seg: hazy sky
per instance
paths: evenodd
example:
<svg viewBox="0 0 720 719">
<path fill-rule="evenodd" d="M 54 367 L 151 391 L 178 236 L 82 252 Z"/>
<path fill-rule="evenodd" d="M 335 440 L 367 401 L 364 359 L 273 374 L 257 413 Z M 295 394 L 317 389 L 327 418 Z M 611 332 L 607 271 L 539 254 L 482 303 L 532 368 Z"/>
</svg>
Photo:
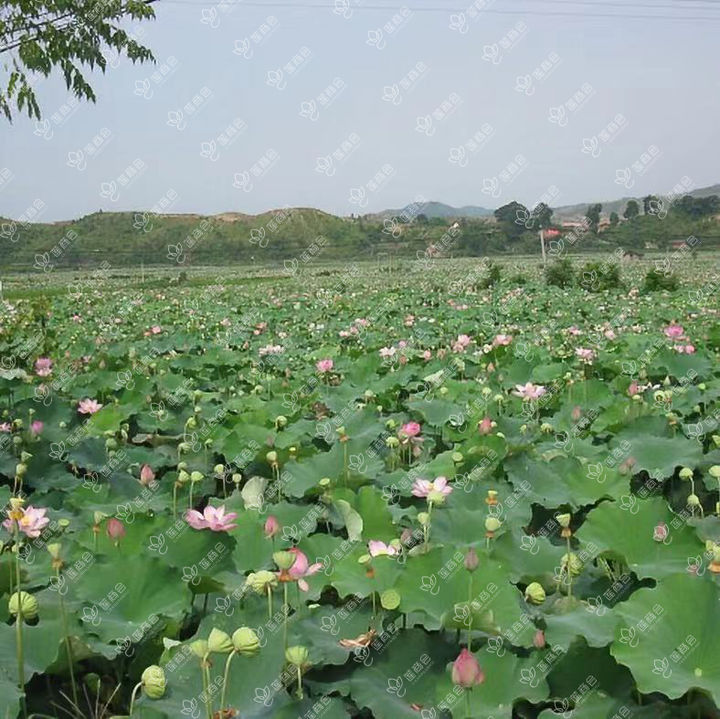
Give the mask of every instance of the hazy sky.
<svg viewBox="0 0 720 719">
<path fill-rule="evenodd" d="M 12 125 L 0 123 L 0 216 L 20 217 L 34 203 L 42 208 L 40 221 L 72 218 L 98 210 L 167 209 L 173 212 L 257 212 L 285 206 L 312 206 L 342 215 L 402 206 L 416 198 L 496 207 L 515 198 L 531 206 L 543 198 L 557 205 L 668 191 L 685 176 L 698 188 L 720 181 L 717 131 L 720 106 L 718 63 L 720 5 L 704 0 L 547 2 L 411 0 L 404 10 L 383 0 L 352 0 L 333 11 L 333 0 L 274 3 L 222 2 L 215 6 L 195 0 L 156 3 L 156 20 L 132 27 L 155 54 L 157 65 L 134 66 L 125 59 L 92 78 L 98 104 L 81 104 L 64 119 L 60 113 L 69 96 L 60 77 L 38 83 L 45 127 L 18 116 Z M 597 17 L 592 14 L 630 14 L 637 17 Z M 675 19 L 645 19 L 654 14 Z"/>
</svg>

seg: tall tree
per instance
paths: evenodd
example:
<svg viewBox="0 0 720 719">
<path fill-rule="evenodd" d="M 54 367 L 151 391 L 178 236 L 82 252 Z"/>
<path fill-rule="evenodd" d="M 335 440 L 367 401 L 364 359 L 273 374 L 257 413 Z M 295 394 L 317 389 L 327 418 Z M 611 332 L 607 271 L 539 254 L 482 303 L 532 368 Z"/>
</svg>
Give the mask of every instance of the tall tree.
<svg viewBox="0 0 720 719">
<path fill-rule="evenodd" d="M 652 195 L 647 195 L 642 199 L 643 205 L 643 212 L 645 215 L 652 214 L 654 205 L 656 207 L 659 200 L 656 196 Z"/>
<path fill-rule="evenodd" d="M 34 89 L 36 74 L 48 77 L 55 68 L 61 71 L 68 89 L 80 100 L 96 101 L 95 92 L 82 74 L 97 67 L 105 71 L 108 53 L 112 52 L 136 62 L 151 61 L 153 56 L 150 50 L 139 43 L 122 28 L 123 21 L 155 18 L 151 0 L 3 0 L 0 10 L 0 59 L 4 73 L 0 86 L 0 111 L 11 121 L 14 110 L 25 113 L 32 118 L 40 119 L 42 114 Z"/>
<path fill-rule="evenodd" d="M 602 209 L 602 204 L 598 203 L 589 206 L 586 215 L 591 231 L 595 234 L 597 234 L 599 222 L 600 222 L 600 216 Z"/>
<path fill-rule="evenodd" d="M 518 241 L 526 230 L 526 223 L 530 217 L 530 213 L 526 207 L 520 203 L 513 201 L 493 211 L 498 224 L 510 241 Z"/>
<path fill-rule="evenodd" d="M 614 211 L 610 213 L 609 219 L 610 225 L 611 227 L 615 227 L 619 224 L 619 218 L 618 213 Z"/>
<path fill-rule="evenodd" d="M 639 203 L 635 200 L 629 200 L 624 211 L 623 215 L 625 219 L 629 220 L 633 219 L 639 215 Z"/>
<path fill-rule="evenodd" d="M 550 227 L 552 223 L 553 209 L 543 202 L 541 202 L 534 207 L 531 214 L 533 223 L 535 229 L 546 229 Z"/>
</svg>

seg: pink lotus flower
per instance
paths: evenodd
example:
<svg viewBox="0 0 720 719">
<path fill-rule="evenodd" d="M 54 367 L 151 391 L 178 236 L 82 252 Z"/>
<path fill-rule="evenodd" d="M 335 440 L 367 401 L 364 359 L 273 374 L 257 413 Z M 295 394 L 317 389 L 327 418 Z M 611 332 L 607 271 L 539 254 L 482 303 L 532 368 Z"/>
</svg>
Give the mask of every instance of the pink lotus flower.
<svg viewBox="0 0 720 719">
<path fill-rule="evenodd" d="M 75 314 L 72 316 L 72 320 L 75 322 L 81 322 L 81 317 L 82 316 Z"/>
<path fill-rule="evenodd" d="M 322 373 L 326 373 L 332 371 L 334 364 L 333 359 L 321 359 L 316 364 L 316 369 Z"/>
<path fill-rule="evenodd" d="M 627 391 L 628 395 L 632 397 L 638 394 L 639 390 L 639 386 L 637 381 L 633 380 L 629 386 Z"/>
<path fill-rule="evenodd" d="M 37 436 L 43 432 L 44 426 L 44 422 L 36 420 L 31 423 L 30 429 L 33 436 Z"/>
<path fill-rule="evenodd" d="M 309 586 L 304 578 L 312 575 L 318 572 L 324 566 L 320 563 L 309 564 L 307 556 L 300 550 L 296 547 L 293 547 L 288 550 L 297 556 L 295 561 L 288 571 L 291 578 L 298 581 L 299 588 L 304 592 L 309 591 Z"/>
<path fill-rule="evenodd" d="M 140 474 L 140 481 L 144 486 L 148 486 L 155 478 L 155 474 L 152 469 L 148 464 L 144 464 L 141 469 Z"/>
<path fill-rule="evenodd" d="M 412 491 L 412 495 L 418 497 L 425 498 L 429 497 L 432 493 L 437 493 L 445 497 L 451 493 L 453 489 L 448 483 L 446 478 L 441 476 L 432 481 L 421 479 L 416 479 L 413 485 Z"/>
<path fill-rule="evenodd" d="M 475 657 L 467 648 L 463 648 L 460 654 L 453 663 L 451 675 L 453 684 L 460 686 L 466 689 L 470 689 L 477 685 L 482 684 L 485 679 L 484 673 Z"/>
<path fill-rule="evenodd" d="M 616 339 L 616 333 L 611 329 L 607 329 L 604 333 L 605 338 L 609 340 L 613 340 Z"/>
<path fill-rule="evenodd" d="M 664 542 L 669 534 L 669 529 L 666 523 L 660 523 L 654 527 L 653 534 L 653 540 L 657 542 Z"/>
<path fill-rule="evenodd" d="M 50 520 L 45 515 L 47 510 L 44 508 L 35 508 L 30 506 L 16 510 L 21 516 L 15 519 L 7 518 L 3 523 L 3 527 L 12 534 L 15 531 L 16 523 L 20 531 L 30 538 L 37 538 L 48 524 Z M 13 511 L 11 509 L 8 514 Z"/>
<path fill-rule="evenodd" d="M 472 341 L 470 337 L 465 334 L 460 334 L 457 338 L 453 344 L 452 348 L 454 352 L 459 353 L 463 352 Z"/>
<path fill-rule="evenodd" d="M 590 363 L 594 360 L 595 356 L 595 352 L 591 349 L 587 348 L 576 348 L 575 353 L 583 362 Z"/>
<path fill-rule="evenodd" d="M 269 515 L 265 522 L 264 527 L 264 533 L 266 538 L 272 538 L 277 535 L 280 531 L 281 527 L 279 522 L 275 516 Z"/>
<path fill-rule="evenodd" d="M 423 357 L 425 361 L 429 361 L 432 357 L 432 351 L 428 349 L 423 352 Z"/>
<path fill-rule="evenodd" d="M 373 557 L 382 556 L 395 556 L 398 554 L 398 550 L 394 547 L 378 540 L 370 540 L 368 543 L 369 554 Z"/>
<path fill-rule="evenodd" d="M 401 439 L 406 439 L 414 437 L 420 434 L 421 430 L 421 425 L 416 422 L 412 421 L 402 425 L 398 433 L 398 434 Z"/>
<path fill-rule="evenodd" d="M 497 334 L 492 343 L 494 347 L 501 346 L 505 346 L 509 345 L 512 341 L 512 336 L 504 334 Z"/>
<path fill-rule="evenodd" d="M 125 536 L 126 532 L 125 528 L 122 522 L 115 518 L 112 517 L 108 519 L 106 526 L 106 531 L 108 536 L 115 545 L 118 546 L 120 540 Z"/>
<path fill-rule="evenodd" d="M 485 416 L 478 424 L 478 430 L 481 435 L 486 435 L 491 433 L 492 429 L 492 420 L 489 416 Z"/>
<path fill-rule="evenodd" d="M 156 325 L 152 326 L 150 332 L 154 335 L 159 334 L 162 332 L 162 328 L 160 326 Z"/>
<path fill-rule="evenodd" d="M 3 422 L 5 423 L 0 423 L 0 432 L 5 433 L 10 433 L 12 429 L 11 423 L 7 422 Z"/>
<path fill-rule="evenodd" d="M 575 326 L 574 325 L 567 329 L 570 335 L 577 336 L 583 333 L 582 332 L 582 331 Z"/>
<path fill-rule="evenodd" d="M 664 333 L 668 338 L 673 339 L 682 339 L 684 336 L 684 328 L 678 324 L 673 323 L 664 328 Z"/>
<path fill-rule="evenodd" d="M 41 357 L 36 360 L 35 365 L 35 371 L 37 375 L 41 377 L 45 377 L 50 375 L 52 371 L 52 360 L 48 358 Z"/>
<path fill-rule="evenodd" d="M 683 345 L 681 344 L 673 345 L 673 349 L 677 352 L 681 354 L 691 354 L 695 353 L 695 349 L 694 345 L 690 344 Z"/>
<path fill-rule="evenodd" d="M 536 648 L 540 649 L 544 648 L 546 643 L 544 631 L 542 630 L 537 630 L 533 638 L 533 644 Z"/>
<path fill-rule="evenodd" d="M 225 514 L 225 506 L 215 507 L 208 505 L 204 510 L 202 514 L 196 510 L 190 509 L 186 511 L 185 518 L 189 525 L 195 529 L 201 530 L 206 529 L 217 532 L 224 531 L 228 531 L 237 527 L 233 522 L 237 517 L 237 513 L 233 512 Z"/>
<path fill-rule="evenodd" d="M 520 397 L 524 400 L 535 400 L 547 393 L 545 387 L 539 385 L 535 385 L 528 381 L 525 385 L 517 384 L 516 388 L 513 392 L 514 395 Z"/>
<path fill-rule="evenodd" d="M 78 411 L 82 414 L 90 415 L 94 414 L 100 410 L 104 406 L 93 399 L 86 398 L 79 402 Z"/>
<path fill-rule="evenodd" d="M 396 349 L 393 347 L 384 347 L 379 350 L 380 356 L 385 359 L 393 357 L 396 353 Z"/>
</svg>

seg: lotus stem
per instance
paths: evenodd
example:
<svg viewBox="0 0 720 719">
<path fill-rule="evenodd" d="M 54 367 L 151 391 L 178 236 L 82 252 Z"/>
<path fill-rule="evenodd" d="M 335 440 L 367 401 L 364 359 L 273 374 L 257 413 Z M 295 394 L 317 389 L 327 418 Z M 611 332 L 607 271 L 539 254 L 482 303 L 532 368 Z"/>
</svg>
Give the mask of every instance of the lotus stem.
<svg viewBox="0 0 720 719">
<path fill-rule="evenodd" d="M 207 719 L 213 719 L 213 713 L 211 697 L 209 692 L 210 682 L 209 659 L 208 661 L 209 653 L 203 657 L 201 664 L 201 669 L 203 676 L 203 688 L 207 699 L 206 703 L 207 715 Z"/>
<path fill-rule="evenodd" d="M 469 596 L 468 600 L 469 620 L 468 631 L 467 646 L 468 652 L 472 652 L 471 644 L 472 638 L 472 625 L 473 621 L 472 610 L 472 590 L 473 580 L 472 573 L 469 573 Z"/>
<path fill-rule="evenodd" d="M 220 717 L 222 718 L 224 715 L 225 703 L 227 686 L 230 666 L 232 660 L 236 653 L 234 650 L 229 653 L 228 658 L 226 661 L 224 673 L 223 678 L 223 686 L 221 694 L 220 705 Z"/>
<path fill-rule="evenodd" d="M 268 607 L 268 616 L 270 620 L 272 620 L 273 612 L 272 589 L 268 583 L 267 587 Z"/>
<path fill-rule="evenodd" d="M 133 713 L 135 698 L 136 700 L 137 692 L 142 688 L 142 682 L 139 682 L 134 688 L 132 693 L 128 717 L 131 718 Z"/>
<path fill-rule="evenodd" d="M 297 673 L 298 689 L 297 691 L 298 697 L 301 701 L 304 697 L 303 695 L 302 684 L 302 671 L 300 666 L 298 664 L 297 669 Z"/>
<path fill-rule="evenodd" d="M 22 628 L 23 622 L 23 616 L 21 594 L 20 547 L 20 536 L 19 526 L 16 519 L 14 532 L 15 538 L 15 559 L 16 581 L 16 591 L 18 596 L 16 622 L 16 653 L 18 665 L 18 681 L 20 689 L 23 694 L 21 701 L 23 710 L 23 716 L 27 718 L 27 711 L 25 701 L 24 688 L 25 684 L 24 663 L 23 640 Z"/>
<path fill-rule="evenodd" d="M 283 586 L 283 595 L 284 604 L 283 608 L 284 618 L 284 628 L 283 632 L 284 644 L 284 650 L 287 650 L 288 644 L 287 640 L 288 618 L 288 583 L 284 581 Z"/>
<path fill-rule="evenodd" d="M 73 658 L 68 626 L 67 617 L 63 596 L 58 585 L 58 591 L 61 616 L 66 647 L 73 698 L 73 703 L 78 707 L 78 699 L 76 682 L 74 673 Z M 56 568 L 56 575 L 58 582 L 60 586 L 60 569 Z"/>
</svg>

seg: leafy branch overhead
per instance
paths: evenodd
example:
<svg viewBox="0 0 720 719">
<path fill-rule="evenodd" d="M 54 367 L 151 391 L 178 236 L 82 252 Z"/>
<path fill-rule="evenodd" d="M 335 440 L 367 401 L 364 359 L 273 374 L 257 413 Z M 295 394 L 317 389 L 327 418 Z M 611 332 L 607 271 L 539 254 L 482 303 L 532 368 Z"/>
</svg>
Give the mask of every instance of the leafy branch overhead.
<svg viewBox="0 0 720 719">
<path fill-rule="evenodd" d="M 84 74 L 99 67 L 104 73 L 111 56 L 125 56 L 134 62 L 154 61 L 152 52 L 140 43 L 123 27 L 129 21 L 155 18 L 151 0 L 5 0 L 0 9 L 0 58 L 3 74 L 0 86 L 0 110 L 10 122 L 15 110 L 26 113 L 30 118 L 41 119 L 42 114 L 35 90 L 35 85 L 40 76 L 48 77 L 56 69 L 62 73 L 67 87 L 77 99 L 95 101 L 96 96 Z"/>
</svg>

